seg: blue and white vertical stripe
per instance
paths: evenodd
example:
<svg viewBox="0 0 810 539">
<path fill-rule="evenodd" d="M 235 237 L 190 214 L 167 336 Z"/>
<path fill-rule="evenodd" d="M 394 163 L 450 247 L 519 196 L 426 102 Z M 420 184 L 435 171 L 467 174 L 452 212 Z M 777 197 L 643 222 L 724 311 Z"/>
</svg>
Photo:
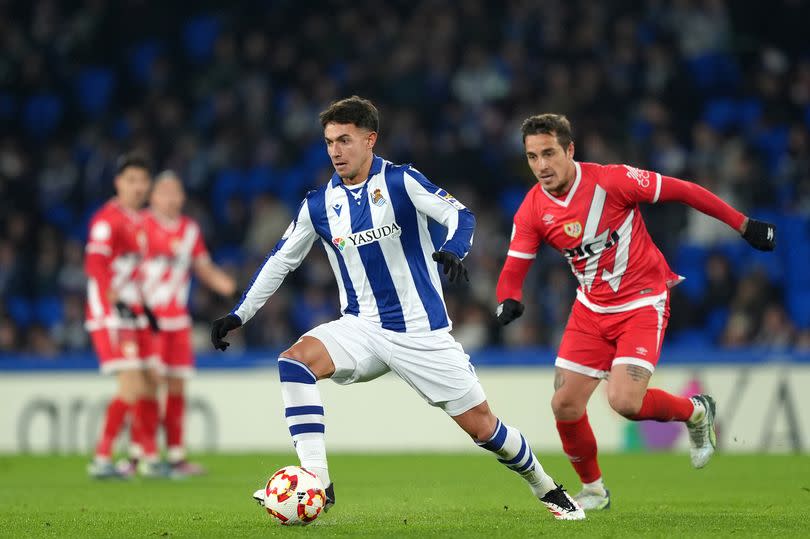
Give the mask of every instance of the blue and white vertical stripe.
<svg viewBox="0 0 810 539">
<path fill-rule="evenodd" d="M 245 322 L 279 286 L 286 272 L 298 266 L 316 239 L 320 238 L 338 283 L 342 312 L 374 322 L 391 331 L 419 333 L 451 329 L 442 294 L 441 281 L 432 254 L 435 250 L 428 229 L 428 219 L 434 219 L 447 228 L 447 237 L 442 249 L 463 258 L 471 247 L 475 222 L 473 214 L 447 192 L 433 184 L 409 165 L 393 165 L 375 155 L 368 180 L 360 186 L 346 186 L 336 174 L 326 186 L 309 193 L 284 241 L 266 261 L 235 313 Z"/>
</svg>

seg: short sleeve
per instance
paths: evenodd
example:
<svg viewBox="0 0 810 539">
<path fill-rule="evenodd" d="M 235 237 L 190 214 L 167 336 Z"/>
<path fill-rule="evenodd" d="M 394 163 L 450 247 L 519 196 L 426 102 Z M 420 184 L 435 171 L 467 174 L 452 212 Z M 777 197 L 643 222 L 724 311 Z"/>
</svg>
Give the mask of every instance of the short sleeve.
<svg viewBox="0 0 810 539">
<path fill-rule="evenodd" d="M 623 201 L 628 205 L 634 205 L 640 203 L 657 203 L 661 190 L 661 177 L 659 173 L 638 168 L 627 165 L 609 165 L 602 168 L 604 169 L 599 182 L 602 187 L 611 194 Z"/>
</svg>

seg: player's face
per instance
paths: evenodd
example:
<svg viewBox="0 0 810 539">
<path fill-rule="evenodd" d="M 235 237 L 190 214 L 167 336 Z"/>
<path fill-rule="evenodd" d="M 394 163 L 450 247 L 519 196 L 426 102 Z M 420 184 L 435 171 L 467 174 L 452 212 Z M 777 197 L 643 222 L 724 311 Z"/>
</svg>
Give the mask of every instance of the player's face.
<svg viewBox="0 0 810 539">
<path fill-rule="evenodd" d="M 146 169 L 139 167 L 129 166 L 116 176 L 115 181 L 115 186 L 118 200 L 121 204 L 130 209 L 137 209 L 141 208 L 146 200 L 150 188 L 151 178 L 149 173 Z"/>
<path fill-rule="evenodd" d="M 175 218 L 180 215 L 185 201 L 185 194 L 181 183 L 176 179 L 170 177 L 161 179 L 157 181 L 152 191 L 150 202 L 152 209 L 157 213 L 166 217 Z"/>
<path fill-rule="evenodd" d="M 546 191 L 556 195 L 561 195 L 566 193 L 570 187 L 576 175 L 576 171 L 573 159 L 574 153 L 574 143 L 570 143 L 566 149 L 562 147 L 555 136 L 551 134 L 535 134 L 526 136 L 524 144 L 528 163 L 534 175 Z"/>
<path fill-rule="evenodd" d="M 346 124 L 328 123 L 323 130 L 328 154 L 337 173 L 341 178 L 350 182 L 355 180 L 362 181 L 366 179 L 365 177 L 358 177 L 361 172 L 366 172 L 370 169 L 373 147 L 377 138 L 377 133 L 357 126 L 353 124 Z"/>
</svg>

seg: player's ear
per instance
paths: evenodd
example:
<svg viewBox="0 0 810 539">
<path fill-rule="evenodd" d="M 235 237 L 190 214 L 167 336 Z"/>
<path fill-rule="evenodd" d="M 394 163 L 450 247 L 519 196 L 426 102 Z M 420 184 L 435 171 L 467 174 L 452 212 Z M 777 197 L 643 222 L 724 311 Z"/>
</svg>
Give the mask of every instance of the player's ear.
<svg viewBox="0 0 810 539">
<path fill-rule="evenodd" d="M 372 150 L 376 142 L 378 136 L 377 132 L 372 131 L 368 133 L 367 142 L 367 148 Z"/>
<path fill-rule="evenodd" d="M 569 159 L 573 159 L 575 151 L 574 141 L 571 141 L 569 144 L 567 150 L 566 148 L 566 153 Z"/>
</svg>

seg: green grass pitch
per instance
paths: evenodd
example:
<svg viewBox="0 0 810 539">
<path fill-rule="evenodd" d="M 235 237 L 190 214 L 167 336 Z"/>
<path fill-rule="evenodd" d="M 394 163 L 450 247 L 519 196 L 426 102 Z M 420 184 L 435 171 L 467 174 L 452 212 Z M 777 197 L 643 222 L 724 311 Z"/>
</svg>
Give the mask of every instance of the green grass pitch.
<svg viewBox="0 0 810 539">
<path fill-rule="evenodd" d="M 296 462 L 293 454 L 200 456 L 198 460 L 210 468 L 209 476 L 179 481 L 164 480 L 92 481 L 84 475 L 85 457 L 0 457 L 0 537 L 337 537 L 498 537 L 587 536 L 610 537 L 663 536 L 810 537 L 810 458 L 806 456 L 716 456 L 705 470 L 691 470 L 686 454 L 646 454 L 604 455 L 601 465 L 614 499 L 610 511 L 590 514 L 585 522 L 558 522 L 533 498 L 521 479 L 486 454 L 444 455 L 332 455 L 330 461 L 338 502 L 335 508 L 307 528 L 284 528 L 276 525 L 249 497 L 276 468 Z M 540 457 L 544 465 L 556 479 L 577 489 L 574 473 L 563 456 Z"/>
</svg>

